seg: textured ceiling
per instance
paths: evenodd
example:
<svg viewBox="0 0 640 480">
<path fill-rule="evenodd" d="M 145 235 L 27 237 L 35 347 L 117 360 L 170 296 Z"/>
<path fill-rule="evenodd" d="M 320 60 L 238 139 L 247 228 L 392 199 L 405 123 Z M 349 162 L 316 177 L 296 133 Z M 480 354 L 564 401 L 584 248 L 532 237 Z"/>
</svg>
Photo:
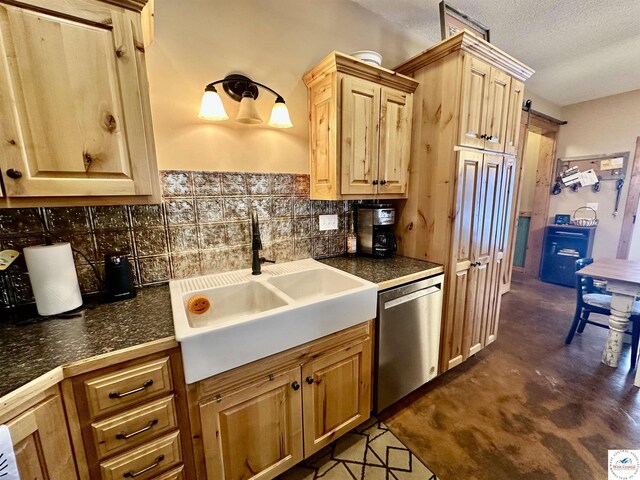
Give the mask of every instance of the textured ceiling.
<svg viewBox="0 0 640 480">
<path fill-rule="evenodd" d="M 558 105 L 562 106 L 637 89 L 640 89 L 640 0 L 453 0 L 447 3 L 490 28 L 491 43 L 535 69 L 536 73 L 527 83 L 527 89 Z M 425 47 L 438 42 L 440 35 L 438 0 L 352 0 L 357 3 L 425 39 Z"/>
</svg>

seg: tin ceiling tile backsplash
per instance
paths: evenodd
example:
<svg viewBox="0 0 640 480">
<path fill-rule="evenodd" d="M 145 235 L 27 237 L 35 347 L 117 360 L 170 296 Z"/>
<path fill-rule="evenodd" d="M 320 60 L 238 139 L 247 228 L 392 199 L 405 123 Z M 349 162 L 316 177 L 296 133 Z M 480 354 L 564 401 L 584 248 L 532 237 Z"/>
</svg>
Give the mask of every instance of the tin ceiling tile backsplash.
<svg viewBox="0 0 640 480">
<path fill-rule="evenodd" d="M 349 202 L 309 201 L 309 175 L 231 172 L 160 171 L 163 199 L 160 205 L 18 209 L 0 209 L 0 247 L 20 250 L 26 246 L 45 243 L 45 231 L 40 218 L 54 234 L 68 241 L 85 256 L 74 253 L 81 290 L 86 293 L 101 290 L 101 281 L 96 278 L 92 264 L 102 277 L 104 269 L 104 253 L 117 251 L 129 254 L 136 285 L 141 286 L 163 283 L 171 279 L 250 267 L 251 253 L 250 208 L 258 210 L 263 246 L 262 256 L 281 262 L 312 256 L 318 258 L 344 253 L 345 240 L 344 236 Z M 28 303 L 34 301 L 23 261 L 14 265 L 6 277 L 0 303 Z M 317 224 L 318 214 L 339 214 L 339 231 L 319 232 Z"/>
<path fill-rule="evenodd" d="M 220 173 L 216 172 L 193 172 L 193 186 L 194 190 L 193 194 L 197 197 L 218 196 L 222 195 L 222 190 L 220 177 Z"/>
</svg>

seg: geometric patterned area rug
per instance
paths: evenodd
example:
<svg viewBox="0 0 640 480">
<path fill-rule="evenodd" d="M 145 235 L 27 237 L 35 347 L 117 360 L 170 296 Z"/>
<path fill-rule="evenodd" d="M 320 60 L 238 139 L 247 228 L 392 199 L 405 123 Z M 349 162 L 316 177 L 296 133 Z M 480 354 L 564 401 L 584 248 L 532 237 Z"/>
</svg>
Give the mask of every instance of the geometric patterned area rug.
<svg viewBox="0 0 640 480">
<path fill-rule="evenodd" d="M 388 429 L 385 425 L 373 416 L 368 421 L 278 477 L 281 480 L 419 480 L 437 480 L 437 477 L 408 450 Z"/>
</svg>

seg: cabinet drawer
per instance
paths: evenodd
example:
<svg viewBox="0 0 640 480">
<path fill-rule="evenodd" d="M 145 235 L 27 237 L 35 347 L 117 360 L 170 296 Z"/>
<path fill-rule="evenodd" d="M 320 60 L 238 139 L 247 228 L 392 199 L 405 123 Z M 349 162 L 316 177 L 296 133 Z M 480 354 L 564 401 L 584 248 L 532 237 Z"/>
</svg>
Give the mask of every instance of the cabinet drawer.
<svg viewBox="0 0 640 480">
<path fill-rule="evenodd" d="M 159 476 L 153 478 L 153 480 L 185 480 L 184 471 L 184 466 L 182 465 L 174 469 Z"/>
<path fill-rule="evenodd" d="M 114 411 L 122 407 L 145 401 L 146 399 L 164 392 L 168 392 L 172 390 L 169 358 L 165 357 L 148 363 L 131 367 L 121 371 L 112 373 L 84 382 L 84 387 L 90 413 L 92 418 Z"/>
<path fill-rule="evenodd" d="M 124 478 L 135 478 L 139 480 L 145 480 L 154 478 L 160 473 L 181 463 L 181 456 L 180 433 L 176 431 L 166 436 L 148 443 L 105 462 L 100 465 L 102 480 L 120 480 Z"/>
<path fill-rule="evenodd" d="M 177 424 L 174 395 L 149 403 L 125 413 L 91 424 L 96 450 L 100 459 L 144 442 L 176 428 Z"/>
</svg>

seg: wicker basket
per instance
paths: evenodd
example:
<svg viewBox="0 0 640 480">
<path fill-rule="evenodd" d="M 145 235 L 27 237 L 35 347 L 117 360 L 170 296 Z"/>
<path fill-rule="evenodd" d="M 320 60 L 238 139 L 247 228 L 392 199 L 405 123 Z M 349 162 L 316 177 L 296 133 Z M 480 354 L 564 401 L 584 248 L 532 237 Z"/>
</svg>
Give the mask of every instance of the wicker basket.
<svg viewBox="0 0 640 480">
<path fill-rule="evenodd" d="M 571 224 L 576 226 L 585 227 L 595 226 L 598 225 L 598 220 L 596 211 L 590 207 L 583 206 L 575 210 L 572 215 Z M 592 212 L 592 218 L 584 217 L 577 218 L 577 213 L 583 210 Z"/>
</svg>

